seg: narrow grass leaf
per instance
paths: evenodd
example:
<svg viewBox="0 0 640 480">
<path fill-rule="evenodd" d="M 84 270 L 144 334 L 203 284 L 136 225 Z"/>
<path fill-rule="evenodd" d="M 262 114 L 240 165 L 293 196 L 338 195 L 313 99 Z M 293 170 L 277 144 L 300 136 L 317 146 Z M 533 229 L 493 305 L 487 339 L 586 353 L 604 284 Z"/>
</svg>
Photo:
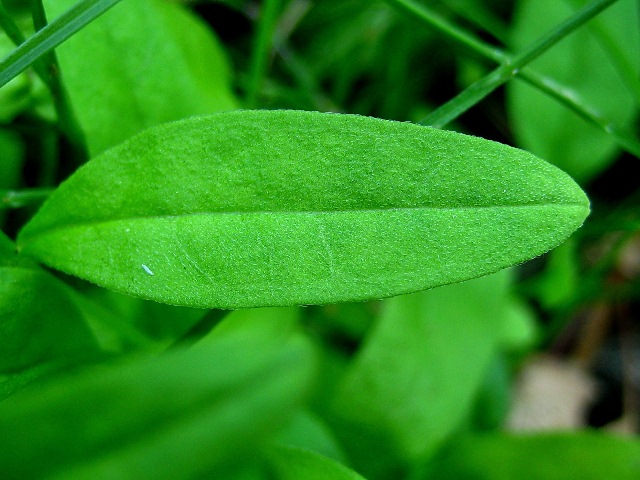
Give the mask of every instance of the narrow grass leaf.
<svg viewBox="0 0 640 480">
<path fill-rule="evenodd" d="M 77 2 L 73 2 L 71 8 L 58 18 L 29 38 L 12 52 L 0 61 L 0 87 L 2 87 L 41 57 L 63 42 L 72 35 L 119 2 L 121 0 L 82 0 Z"/>
<path fill-rule="evenodd" d="M 484 275 L 539 255 L 561 243 L 582 223 L 589 210 L 587 197 L 566 174 L 528 153 L 482 139 L 415 125 L 356 116 L 294 111 L 237 111 L 190 119 L 153 128 L 107 152 L 80 169 L 54 193 L 19 235 L 19 249 L 48 265 L 110 289 L 166 303 L 215 308 L 232 308 L 325 303 L 381 298 L 420 290 Z"/>
<path fill-rule="evenodd" d="M 32 81 L 26 73 L 15 77 L 0 89 L 0 120 L 3 125 L 10 123 L 13 118 L 29 106 Z M 5 32 L 0 30 L 0 57 L 3 57 L 11 52 L 15 48 L 14 45 Z"/>
</svg>

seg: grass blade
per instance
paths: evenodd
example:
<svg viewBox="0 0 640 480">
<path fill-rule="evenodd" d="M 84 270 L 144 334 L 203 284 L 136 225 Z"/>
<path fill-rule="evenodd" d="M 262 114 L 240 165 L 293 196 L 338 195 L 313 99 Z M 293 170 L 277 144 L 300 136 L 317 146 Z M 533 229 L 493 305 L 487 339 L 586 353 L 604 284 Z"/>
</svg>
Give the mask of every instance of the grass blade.
<svg viewBox="0 0 640 480">
<path fill-rule="evenodd" d="M 558 101 L 588 122 L 611 135 L 620 148 L 640 159 L 640 143 L 631 132 L 626 131 L 600 114 L 596 110 L 572 93 L 569 88 L 544 75 L 527 68 L 519 72 L 518 77 Z M 510 53 L 486 43 L 431 10 L 426 6 L 418 3 L 413 0 L 387 0 L 388 4 L 414 18 L 423 24 L 432 28 L 484 58 L 500 63 L 513 61 Z"/>
<path fill-rule="evenodd" d="M 0 87 L 3 86 L 45 54 L 50 51 L 120 1 L 121 0 L 83 0 L 64 14 L 28 39 L 0 62 Z"/>
<path fill-rule="evenodd" d="M 521 53 L 510 59 L 505 60 L 500 66 L 462 92 L 457 96 L 421 120 L 419 123 L 440 128 L 446 125 L 478 103 L 496 89 L 519 73 L 518 71 L 537 58 L 565 37 L 618 0 L 595 0 L 583 8 L 533 43 Z"/>
</svg>

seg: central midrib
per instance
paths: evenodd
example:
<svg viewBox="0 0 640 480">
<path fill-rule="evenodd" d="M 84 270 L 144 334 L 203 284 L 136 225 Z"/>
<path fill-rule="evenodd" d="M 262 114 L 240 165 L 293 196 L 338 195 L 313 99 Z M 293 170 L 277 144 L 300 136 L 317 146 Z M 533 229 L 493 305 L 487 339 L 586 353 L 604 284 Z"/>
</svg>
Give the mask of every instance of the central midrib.
<svg viewBox="0 0 640 480">
<path fill-rule="evenodd" d="M 195 216 L 240 215 L 252 216 L 257 215 L 308 215 L 312 216 L 333 215 L 342 215 L 359 213 L 366 214 L 428 210 L 443 211 L 461 211 L 495 209 L 529 208 L 542 207 L 588 208 L 588 206 L 577 202 L 562 203 L 544 202 L 531 202 L 533 203 L 469 206 L 428 206 L 388 207 L 371 209 L 311 210 L 304 210 L 294 211 L 290 210 L 240 211 L 208 211 L 179 214 L 136 216 L 125 216 L 114 218 L 99 218 L 89 219 L 85 221 L 71 222 L 56 226 L 37 229 L 32 233 L 27 230 L 28 237 L 33 238 L 52 231 L 89 226 L 127 221 L 131 222 L 180 218 Z"/>
</svg>

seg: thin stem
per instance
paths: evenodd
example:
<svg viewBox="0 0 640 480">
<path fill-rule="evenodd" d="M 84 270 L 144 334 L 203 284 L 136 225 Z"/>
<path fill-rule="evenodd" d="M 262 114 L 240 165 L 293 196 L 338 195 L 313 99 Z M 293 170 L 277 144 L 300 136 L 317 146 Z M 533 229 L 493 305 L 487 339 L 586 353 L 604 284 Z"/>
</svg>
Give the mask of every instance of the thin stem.
<svg viewBox="0 0 640 480">
<path fill-rule="evenodd" d="M 500 86 L 518 74 L 521 69 L 534 60 L 569 34 L 581 26 L 586 22 L 617 1 L 618 0 L 594 0 L 544 35 L 533 42 L 519 54 L 507 59 L 497 68 L 473 84 L 451 100 L 437 109 L 418 123 L 441 128 L 475 105 Z"/>
<path fill-rule="evenodd" d="M 321 111 L 340 111 L 339 107 L 323 94 L 306 64 L 296 54 L 284 40 L 277 40 L 274 44 L 275 50 L 279 56 L 283 59 L 285 65 L 299 88 L 314 109 Z"/>
<path fill-rule="evenodd" d="M 418 3 L 414 0 L 387 0 L 387 3 L 428 25 L 460 44 L 479 54 L 483 57 L 497 62 L 501 62 L 505 60 L 505 55 L 501 50 L 483 42 L 440 16 L 423 5 Z"/>
<path fill-rule="evenodd" d="M 33 23 L 36 30 L 38 31 L 45 27 L 48 23 L 46 16 L 45 10 L 41 0 L 31 0 L 31 10 Z M 43 56 L 46 58 L 49 57 L 53 52 L 49 52 Z"/>
<path fill-rule="evenodd" d="M 521 53 L 516 55 L 511 62 L 512 68 L 518 69 L 523 67 L 538 57 L 565 37 L 610 6 L 614 4 L 617 0 L 595 0 L 576 12 L 570 17 L 561 23 L 544 35 L 532 43 Z"/>
<path fill-rule="evenodd" d="M 4 30 L 9 38 L 17 47 L 26 41 L 26 39 L 17 25 L 0 0 L 0 25 Z M 33 67 L 36 73 L 47 87 L 49 87 L 50 79 L 48 74 L 41 62 L 34 62 Z"/>
<path fill-rule="evenodd" d="M 4 6 L 0 0 L 0 26 L 6 33 L 13 43 L 17 45 L 21 43 L 25 40 L 23 35 L 18 26 L 16 25 L 11 16 Z"/>
<path fill-rule="evenodd" d="M 586 121 L 599 128 L 610 135 L 622 149 L 635 156 L 640 159 L 640 141 L 634 138 L 630 132 L 626 132 L 612 122 L 610 122 L 596 111 L 592 109 L 578 98 L 577 94 L 567 88 L 557 84 L 551 79 L 528 69 L 524 69 L 518 77 L 555 99 L 573 111 Z"/>
<path fill-rule="evenodd" d="M 0 190 L 0 210 L 5 209 L 15 209 L 42 203 L 52 193 L 54 189 L 48 188 L 33 188 L 35 189 L 15 190 Z"/>
<path fill-rule="evenodd" d="M 321 111 L 340 111 L 339 107 L 324 95 L 309 67 L 296 53 L 289 43 L 288 38 L 302 19 L 311 8 L 311 2 L 307 0 L 297 0 L 290 3 L 281 14 L 277 30 L 273 36 L 273 48 L 275 53 L 279 55 L 294 81 L 306 98 L 312 108 Z"/>
<path fill-rule="evenodd" d="M 42 56 L 60 44 L 72 35 L 119 2 L 121 0 L 82 0 L 44 28 L 37 32 L 0 61 L 0 88 L 31 65 Z"/>
<path fill-rule="evenodd" d="M 73 149 L 73 154 L 72 156 L 77 163 L 83 163 L 89 157 L 84 134 L 72 108 L 66 91 L 60 79 L 60 69 L 56 54 L 53 49 L 46 53 L 36 62 L 38 65 L 42 64 L 47 73 L 48 85 L 57 114 L 60 128 L 66 135 Z M 48 24 L 44 7 L 41 0 L 32 0 L 31 4 L 32 8 L 32 16 L 35 29 L 39 31 L 45 28 Z"/>
<path fill-rule="evenodd" d="M 246 103 L 248 108 L 253 108 L 257 107 L 258 97 L 265 78 L 270 55 L 272 50 L 274 33 L 280 7 L 280 0 L 264 0 L 259 17 L 258 25 L 253 48 L 248 86 Z"/>
<path fill-rule="evenodd" d="M 634 156 L 640 158 L 640 143 L 630 132 L 626 132 L 612 122 L 603 117 L 592 108 L 581 100 L 572 90 L 548 77 L 527 68 L 519 72 L 518 77 L 529 83 L 573 111 L 582 118 L 610 135 L 617 142 L 618 146 Z M 386 0 L 389 4 L 407 13 L 481 56 L 499 63 L 513 62 L 509 54 L 480 40 L 451 23 L 423 5 L 417 3 L 413 0 Z"/>
<path fill-rule="evenodd" d="M 475 0 L 454 0 L 442 1 L 438 2 L 446 8 L 465 19 L 465 20 L 491 34 L 496 39 L 506 44 L 508 36 L 508 30 L 501 20 L 494 16 L 485 2 L 478 2 Z"/>
<path fill-rule="evenodd" d="M 66 135 L 73 150 L 73 158 L 82 163 L 88 156 L 83 133 L 71 107 L 68 97 L 60 81 L 59 75 L 60 71 L 55 53 L 51 50 L 35 61 L 32 66 L 37 74 L 50 91 L 58 119 L 60 130 Z M 12 42 L 17 46 L 23 45 L 26 39 L 1 2 L 0 5 L 0 25 L 4 28 Z M 41 0 L 32 0 L 32 15 L 35 29 L 38 31 L 46 27 L 47 23 L 45 12 Z"/>
</svg>

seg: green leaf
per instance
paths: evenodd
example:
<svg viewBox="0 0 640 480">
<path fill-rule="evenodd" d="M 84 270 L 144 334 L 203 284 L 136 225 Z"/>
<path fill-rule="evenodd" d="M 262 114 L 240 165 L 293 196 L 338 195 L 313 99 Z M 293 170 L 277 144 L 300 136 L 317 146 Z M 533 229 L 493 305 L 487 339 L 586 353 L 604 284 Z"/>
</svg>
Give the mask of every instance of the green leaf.
<svg viewBox="0 0 640 480">
<path fill-rule="evenodd" d="M 592 106 L 596 113 L 620 125 L 628 125 L 637 114 L 640 84 L 637 80 L 637 72 L 640 67 L 640 32 L 637 13 L 637 3 L 633 0 L 621 0 L 600 15 L 586 27 L 572 34 L 531 64 L 536 71 L 548 75 L 570 88 L 572 94 Z M 523 82 L 510 82 L 507 88 L 509 113 L 520 146 L 557 165 L 581 182 L 586 182 L 603 170 L 615 157 L 618 151 L 613 139 L 553 100 Z M 577 4 L 584 4 L 587 0 L 575 2 L 560 2 L 553 0 L 520 0 L 517 5 L 512 44 L 517 51 L 573 12 Z M 617 58 L 635 73 L 636 95 L 630 90 L 618 65 L 612 61 Z"/>
<path fill-rule="evenodd" d="M 220 475 L 229 465 L 246 463 L 246 456 L 261 441 L 285 423 L 308 393 L 314 368 L 313 350 L 306 339 L 298 335 L 274 339 L 263 330 L 231 332 L 206 345 L 199 345 L 187 350 L 89 370 L 79 375 L 63 379 L 39 389 L 26 391 L 7 400 L 0 406 L 0 462 L 4 479 L 47 478 L 81 479 L 92 478 L 154 479 L 197 478 L 204 472 L 215 471 Z M 247 350 L 247 342 L 257 347 Z"/>
<path fill-rule="evenodd" d="M 474 398 L 486 374 L 497 347 L 506 313 L 507 270 L 493 275 L 412 295 L 396 297 L 385 302 L 380 319 L 344 377 L 334 395 L 333 412 L 337 419 L 345 448 L 349 449 L 356 464 L 366 474 L 392 478 L 392 472 L 380 472 L 395 461 L 399 463 L 420 459 L 432 454 L 445 438 L 468 416 Z"/>
<path fill-rule="evenodd" d="M 159 0 L 129 0 L 115 7 L 101 18 L 67 41 L 57 51 L 64 82 L 76 114 L 84 130 L 91 154 L 95 155 L 150 126 L 195 115 L 236 108 L 236 102 L 230 87 L 230 71 L 224 52 L 209 28 L 184 8 L 176 3 Z M 49 15 L 54 18 L 77 0 L 50 0 L 45 2 Z"/>
<path fill-rule="evenodd" d="M 521 352 L 534 347 L 540 336 L 539 326 L 535 314 L 529 305 L 522 299 L 515 297 L 509 300 L 506 311 L 506 316 L 501 335 L 501 344 L 505 351 L 514 352 Z"/>
<path fill-rule="evenodd" d="M 574 299 L 580 283 L 579 261 L 578 257 L 577 244 L 575 239 L 571 238 L 558 248 L 549 254 L 547 264 L 543 272 L 537 277 L 533 281 L 532 289 L 537 299 L 545 308 L 550 309 L 558 308 Z"/>
<path fill-rule="evenodd" d="M 588 199 L 567 175 L 528 153 L 482 139 L 410 124 L 356 116 L 294 111 L 237 111 L 190 119 L 150 129 L 85 165 L 56 191 L 18 237 L 21 250 L 50 266 L 114 290 L 167 303 L 201 307 L 230 308 L 325 303 L 386 297 L 480 276 L 537 256 L 560 243 L 581 224 L 588 212 Z"/>
<path fill-rule="evenodd" d="M 48 377 L 59 373 L 69 366 L 67 361 L 63 358 L 49 362 L 40 363 L 33 367 L 28 368 L 15 373 L 4 374 L 0 374 L 0 401 L 2 401 L 24 388 L 30 384 Z"/>
<path fill-rule="evenodd" d="M 584 480 L 600 480 L 606 478 L 621 480 L 635 480 L 640 478 L 640 444 L 638 440 L 593 433 L 560 433 L 517 436 L 513 435 L 497 434 L 468 438 L 450 443 L 442 457 L 433 466 L 428 477 L 442 480 L 472 478 L 476 480 L 565 480 L 569 478 Z"/>
<path fill-rule="evenodd" d="M 0 265 L 2 266 L 13 263 L 13 259 L 17 253 L 15 244 L 0 230 Z"/>
<path fill-rule="evenodd" d="M 289 447 L 275 447 L 268 453 L 268 458 L 270 465 L 275 477 L 280 480 L 365 480 L 360 475 L 344 466 L 332 460 L 310 451 L 302 449 Z"/>
<path fill-rule="evenodd" d="M 71 289 L 50 274 L 17 255 L 15 247 L 7 237 L 0 232 L 0 373 L 15 373 L 42 363 L 54 361 L 68 364 L 78 360 L 94 356 L 98 349 L 95 339 L 87 325 L 84 316 L 73 300 Z"/>
<path fill-rule="evenodd" d="M 10 267 L 0 266 L 0 372 L 14 371 L 56 358 L 72 358 L 86 356 L 97 350 L 97 346 L 81 312 L 75 304 L 65 285 L 45 271 L 15 266 Z"/>
<path fill-rule="evenodd" d="M 85 288 L 82 293 L 92 304 L 98 305 L 107 310 L 122 323 L 126 323 L 140 335 L 144 334 L 147 341 L 151 340 L 163 343 L 168 346 L 184 335 L 207 315 L 207 310 L 178 307 L 147 301 L 100 288 L 96 287 L 93 288 Z M 113 320 L 107 322 L 112 326 Z"/>
<path fill-rule="evenodd" d="M 475 396 L 474 403 L 469 415 L 467 429 L 478 431 L 496 430 L 501 428 L 505 421 L 510 410 L 512 397 L 511 393 L 512 389 L 511 383 L 512 377 L 508 363 L 500 351 L 493 357 Z"/>
<path fill-rule="evenodd" d="M 314 452 L 330 458 L 344 464 L 346 457 L 341 447 L 328 427 L 322 420 L 311 412 L 300 411 L 292 420 L 280 433 L 276 439 L 276 443 L 283 446 L 300 448 Z"/>
</svg>

